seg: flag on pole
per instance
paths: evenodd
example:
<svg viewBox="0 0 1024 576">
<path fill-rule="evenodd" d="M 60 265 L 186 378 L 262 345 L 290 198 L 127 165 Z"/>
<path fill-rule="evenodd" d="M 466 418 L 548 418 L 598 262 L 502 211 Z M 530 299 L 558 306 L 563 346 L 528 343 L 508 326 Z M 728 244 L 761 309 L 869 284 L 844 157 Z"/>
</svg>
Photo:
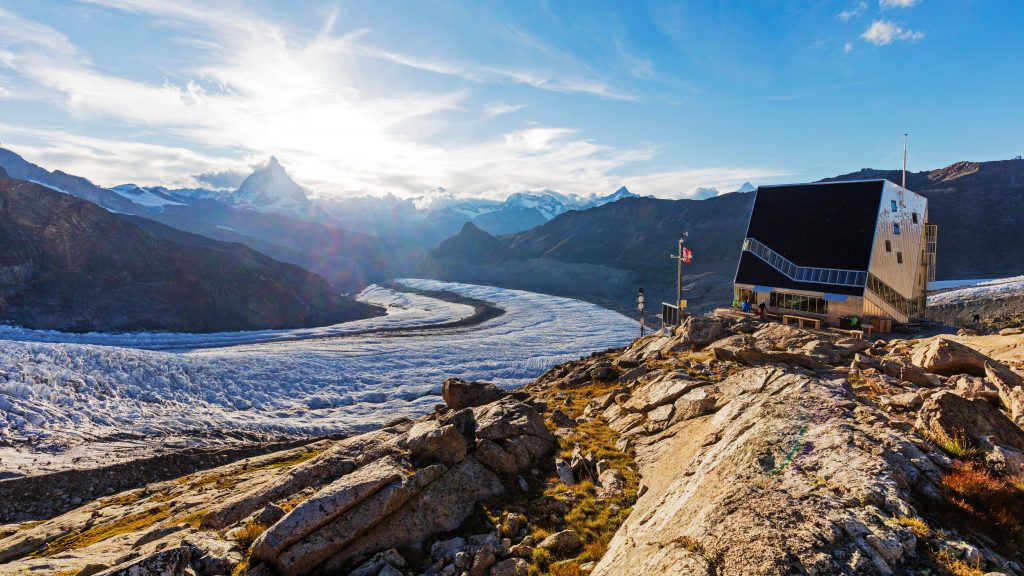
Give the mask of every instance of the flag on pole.
<svg viewBox="0 0 1024 576">
<path fill-rule="evenodd" d="M 692 262 L 692 257 L 693 255 L 691 250 L 687 248 L 683 248 L 682 257 L 683 255 L 683 262 L 688 264 Z"/>
</svg>

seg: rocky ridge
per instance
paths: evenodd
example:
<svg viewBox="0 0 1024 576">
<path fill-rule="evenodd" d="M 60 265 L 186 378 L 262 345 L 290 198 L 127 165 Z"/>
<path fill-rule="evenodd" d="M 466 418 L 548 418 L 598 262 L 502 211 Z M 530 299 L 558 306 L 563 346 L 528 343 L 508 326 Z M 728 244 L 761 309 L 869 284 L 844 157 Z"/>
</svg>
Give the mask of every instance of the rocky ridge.
<svg viewBox="0 0 1024 576">
<path fill-rule="evenodd" d="M 94 501 L 52 520 L 0 528 L 0 573 L 117 574 L 356 574 L 360 575 L 693 574 L 1024 574 L 1024 361 L 1014 353 L 1024 335 L 865 341 L 838 331 L 810 331 L 774 324 L 692 317 L 673 335 L 656 334 L 614 350 L 555 367 L 532 384 L 509 394 L 487 384 L 449 380 L 443 388 L 446 405 L 416 421 L 401 420 L 372 433 L 265 456 Z"/>
</svg>

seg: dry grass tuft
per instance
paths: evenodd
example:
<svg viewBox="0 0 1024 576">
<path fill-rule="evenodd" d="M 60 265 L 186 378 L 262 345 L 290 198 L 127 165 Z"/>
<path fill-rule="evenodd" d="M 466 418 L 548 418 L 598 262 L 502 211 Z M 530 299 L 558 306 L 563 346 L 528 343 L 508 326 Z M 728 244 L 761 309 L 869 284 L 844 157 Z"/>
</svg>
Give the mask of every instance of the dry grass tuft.
<svg viewBox="0 0 1024 576">
<path fill-rule="evenodd" d="M 972 564 L 958 558 L 946 549 L 931 555 L 933 561 L 942 569 L 952 576 L 984 576 L 985 572 L 981 569 L 979 564 Z"/>
<path fill-rule="evenodd" d="M 569 561 L 559 562 L 550 566 L 549 573 L 553 576 L 585 576 L 585 573 L 582 571 L 580 562 L 576 560 L 571 560 Z"/>
<path fill-rule="evenodd" d="M 115 536 L 142 531 L 169 517 L 170 505 L 165 504 L 131 515 L 125 516 L 109 522 L 105 522 L 80 531 L 69 533 L 49 543 L 49 545 L 33 554 L 34 557 L 45 557 L 71 550 L 81 549 L 106 540 Z"/>
<path fill-rule="evenodd" d="M 956 462 L 952 471 L 944 475 L 941 482 L 946 494 L 946 502 L 944 508 L 946 520 L 969 531 L 980 531 L 1002 547 L 1016 550 L 1020 543 L 1019 536 L 1024 528 L 1024 493 L 1005 480 L 996 476 L 989 470 L 977 464 Z"/>
<path fill-rule="evenodd" d="M 1024 492 L 1024 474 L 1016 474 L 1018 475 L 1008 476 L 1006 479 L 1009 485 L 1015 488 L 1019 491 Z"/>
<path fill-rule="evenodd" d="M 944 432 L 936 434 L 924 434 L 944 452 L 951 457 L 962 460 L 970 460 L 979 457 L 979 450 L 968 440 L 964 431 L 959 430 L 954 432 L 952 437 Z"/>
<path fill-rule="evenodd" d="M 248 550 L 256 539 L 267 530 L 268 526 L 259 522 L 251 521 L 241 528 L 233 535 L 234 539 L 243 550 Z"/>
<path fill-rule="evenodd" d="M 894 520 L 894 524 L 905 527 L 910 528 L 914 534 L 919 539 L 927 539 L 930 535 L 931 531 L 928 525 L 921 519 L 912 517 L 901 517 Z"/>
</svg>

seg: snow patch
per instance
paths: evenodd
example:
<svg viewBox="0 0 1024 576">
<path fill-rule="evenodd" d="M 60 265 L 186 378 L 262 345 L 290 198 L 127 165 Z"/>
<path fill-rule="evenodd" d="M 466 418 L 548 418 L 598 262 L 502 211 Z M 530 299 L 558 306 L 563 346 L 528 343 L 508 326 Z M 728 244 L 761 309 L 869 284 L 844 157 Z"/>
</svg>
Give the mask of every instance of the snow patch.
<svg viewBox="0 0 1024 576">
<path fill-rule="evenodd" d="M 963 303 L 971 301 L 1000 299 L 1018 295 L 1024 297 L 1024 276 L 1008 278 L 980 281 L 973 285 L 928 296 L 928 306 L 939 306 Z"/>
</svg>

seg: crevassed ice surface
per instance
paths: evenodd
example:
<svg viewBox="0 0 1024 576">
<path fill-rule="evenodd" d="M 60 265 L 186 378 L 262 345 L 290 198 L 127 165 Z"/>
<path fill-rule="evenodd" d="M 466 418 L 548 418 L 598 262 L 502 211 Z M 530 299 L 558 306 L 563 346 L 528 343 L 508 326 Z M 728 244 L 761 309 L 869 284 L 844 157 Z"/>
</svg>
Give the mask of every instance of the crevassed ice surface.
<svg viewBox="0 0 1024 576">
<path fill-rule="evenodd" d="M 362 301 L 383 306 L 388 310 L 386 315 L 322 327 L 291 329 L 244 331 L 195 334 L 191 333 L 143 332 L 111 334 L 107 333 L 70 333 L 48 330 L 35 330 L 12 326 L 0 326 L 0 339 L 40 342 L 73 343 L 165 350 L 214 347 L 253 343 L 274 342 L 348 335 L 384 329 L 407 328 L 434 325 L 464 319 L 475 312 L 471 305 L 453 303 L 404 292 L 397 292 L 372 284 L 357 297 Z M 402 280 L 410 286 L 419 285 L 423 280 Z"/>
<path fill-rule="evenodd" d="M 970 286 L 936 294 L 928 297 L 928 305 L 935 306 L 954 304 L 976 300 L 1005 298 L 1024 294 L 1024 275 L 1016 277 L 981 281 Z"/>
<path fill-rule="evenodd" d="M 617 313 L 584 302 L 514 290 L 407 278 L 401 282 L 413 288 L 449 291 L 494 303 L 507 313 L 474 327 L 394 334 L 319 335 L 325 338 L 287 337 L 305 331 L 275 331 L 275 341 L 193 350 L 175 353 L 124 347 L 125 338 L 144 335 L 63 335 L 88 338 L 89 344 L 0 340 L 0 444 L 50 449 L 118 435 L 212 434 L 222 430 L 260 434 L 317 434 L 357 431 L 401 416 L 424 413 L 439 401 L 440 382 L 449 377 L 491 381 L 506 387 L 524 384 L 556 364 L 600 350 L 627 344 L 636 334 L 636 323 Z M 461 318 L 472 312 L 470 307 L 375 287 L 361 294 L 363 300 L 389 306 L 389 316 L 362 322 L 379 327 L 418 326 Z M 159 346 L 161 336 L 176 347 L 223 346 L 226 335 L 150 335 L 136 346 Z M 3 338 L 42 339 L 37 332 L 10 330 Z"/>
</svg>

